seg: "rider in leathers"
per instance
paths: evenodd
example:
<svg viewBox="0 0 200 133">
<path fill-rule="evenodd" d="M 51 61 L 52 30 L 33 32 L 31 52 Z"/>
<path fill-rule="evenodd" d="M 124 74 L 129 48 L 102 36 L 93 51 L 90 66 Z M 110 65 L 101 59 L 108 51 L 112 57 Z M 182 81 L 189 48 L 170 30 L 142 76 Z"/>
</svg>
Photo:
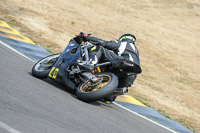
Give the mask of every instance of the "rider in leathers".
<svg viewBox="0 0 200 133">
<path fill-rule="evenodd" d="M 94 48 L 93 51 L 89 53 L 90 55 L 91 66 L 86 65 L 87 68 L 92 66 L 96 64 L 100 59 L 104 58 L 108 60 L 117 59 L 126 59 L 131 61 L 139 67 L 140 67 L 139 51 L 135 45 L 136 43 L 136 38 L 134 35 L 130 34 L 125 34 L 121 35 L 119 39 L 114 41 L 106 41 L 96 37 L 90 36 L 81 32 L 79 35 L 82 40 L 84 41 L 88 41 L 97 46 L 95 50 Z M 120 88 L 123 87 L 131 87 L 131 86 L 136 78 L 138 73 L 137 74 L 126 76 L 126 78 L 123 78 L 119 79 L 119 83 L 120 83 L 118 87 Z M 92 67 L 91 70 L 93 69 Z"/>
</svg>

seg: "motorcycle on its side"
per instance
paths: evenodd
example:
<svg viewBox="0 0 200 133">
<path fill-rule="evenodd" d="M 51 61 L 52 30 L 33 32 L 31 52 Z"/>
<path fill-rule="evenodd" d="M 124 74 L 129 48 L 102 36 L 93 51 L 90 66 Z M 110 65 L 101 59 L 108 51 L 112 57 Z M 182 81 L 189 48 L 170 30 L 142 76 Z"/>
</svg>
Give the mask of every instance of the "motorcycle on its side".
<svg viewBox="0 0 200 133">
<path fill-rule="evenodd" d="M 128 91 L 127 88 L 118 88 L 118 82 L 119 84 L 118 78 L 121 77 L 126 76 L 129 74 L 134 74 L 142 72 L 139 66 L 128 60 L 116 59 L 111 61 L 105 60 L 100 61 L 95 67 L 93 71 L 89 72 L 80 66 L 79 64 L 89 64 L 89 50 L 96 46 L 88 42 L 80 43 L 80 38 L 77 36 L 70 40 L 69 44 L 66 47 L 62 53 L 58 54 L 53 54 L 46 57 L 40 60 L 33 66 L 32 71 L 32 75 L 40 79 L 49 78 L 60 84 L 64 85 L 67 89 L 75 93 L 78 99 L 87 102 L 91 102 L 99 100 L 109 98 L 107 97 L 122 95 L 127 94 Z M 129 70 L 135 67 L 135 73 Z"/>
</svg>

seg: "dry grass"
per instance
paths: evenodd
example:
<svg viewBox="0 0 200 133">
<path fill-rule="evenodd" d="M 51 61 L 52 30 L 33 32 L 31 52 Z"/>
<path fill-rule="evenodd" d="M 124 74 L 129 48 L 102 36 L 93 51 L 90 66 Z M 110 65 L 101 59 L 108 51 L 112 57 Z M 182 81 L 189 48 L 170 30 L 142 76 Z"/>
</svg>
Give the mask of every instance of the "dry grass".
<svg viewBox="0 0 200 133">
<path fill-rule="evenodd" d="M 148 103 L 154 108 L 158 110 L 163 110 L 175 120 L 180 121 L 198 131 L 200 131 L 200 58 L 200 2 L 199 0 L 134 0 L 108 0 L 104 1 L 96 0 L 72 0 L 74 1 L 66 0 L 41 0 L 0 0 L 0 17 L 12 22 L 11 20 L 16 20 L 15 25 L 25 33 L 33 38 L 38 44 L 49 48 L 56 52 L 62 51 L 67 44 L 70 38 L 82 31 L 89 33 L 94 33 L 100 37 L 107 40 L 118 38 L 122 33 L 132 33 L 136 35 L 138 41 L 137 45 L 140 51 L 141 61 L 143 72 L 137 79 L 131 90 L 131 95 L 138 97 Z"/>
</svg>

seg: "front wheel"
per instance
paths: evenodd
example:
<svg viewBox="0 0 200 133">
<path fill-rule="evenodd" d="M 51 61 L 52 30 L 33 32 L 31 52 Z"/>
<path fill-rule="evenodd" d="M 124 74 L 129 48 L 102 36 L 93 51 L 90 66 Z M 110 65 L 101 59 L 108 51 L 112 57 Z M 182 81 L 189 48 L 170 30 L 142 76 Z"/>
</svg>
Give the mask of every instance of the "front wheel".
<svg viewBox="0 0 200 133">
<path fill-rule="evenodd" d="M 41 79 L 46 78 L 47 78 L 48 74 L 53 66 L 56 62 L 60 55 L 61 54 L 52 54 L 54 55 L 50 55 L 40 60 L 33 66 L 32 71 L 32 75 L 36 77 Z"/>
<path fill-rule="evenodd" d="M 86 81 L 86 83 L 84 83 L 80 84 L 76 91 L 76 94 L 79 99 L 86 102 L 91 102 L 106 98 L 106 97 L 110 96 L 117 87 L 118 85 L 118 80 L 117 76 L 116 76 L 112 73 L 99 73 L 101 74 L 97 74 L 94 76 L 101 77 L 102 77 L 102 80 L 100 84 L 96 86 L 92 87 L 91 87 L 87 85 L 92 83 L 90 81 Z M 99 80 L 101 80 L 100 78 Z"/>
</svg>

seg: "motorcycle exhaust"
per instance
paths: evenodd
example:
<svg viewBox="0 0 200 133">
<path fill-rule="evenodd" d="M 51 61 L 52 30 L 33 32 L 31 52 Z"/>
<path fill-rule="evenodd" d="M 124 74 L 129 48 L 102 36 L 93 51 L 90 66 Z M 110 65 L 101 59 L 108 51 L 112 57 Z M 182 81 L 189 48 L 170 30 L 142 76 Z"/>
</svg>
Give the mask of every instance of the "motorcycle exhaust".
<svg viewBox="0 0 200 133">
<path fill-rule="evenodd" d="M 128 92 L 128 88 L 126 87 L 122 87 L 124 88 L 117 88 L 113 93 L 114 96 L 122 95 L 126 95 Z"/>
</svg>

